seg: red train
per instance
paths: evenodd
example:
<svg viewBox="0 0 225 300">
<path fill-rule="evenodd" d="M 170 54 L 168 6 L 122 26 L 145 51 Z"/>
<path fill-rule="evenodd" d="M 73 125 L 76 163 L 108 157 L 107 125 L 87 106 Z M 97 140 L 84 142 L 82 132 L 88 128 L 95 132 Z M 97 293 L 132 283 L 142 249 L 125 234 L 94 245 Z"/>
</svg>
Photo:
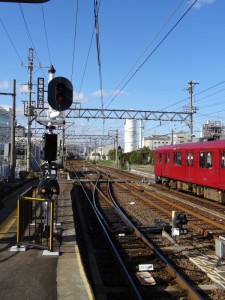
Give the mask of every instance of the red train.
<svg viewBox="0 0 225 300">
<path fill-rule="evenodd" d="M 158 183 L 162 183 L 173 189 L 178 189 L 191 192 L 209 199 L 225 203 L 225 140 L 221 140 L 219 141 L 213 141 L 179 144 L 159 147 L 154 152 L 154 165 L 155 181 Z"/>
</svg>

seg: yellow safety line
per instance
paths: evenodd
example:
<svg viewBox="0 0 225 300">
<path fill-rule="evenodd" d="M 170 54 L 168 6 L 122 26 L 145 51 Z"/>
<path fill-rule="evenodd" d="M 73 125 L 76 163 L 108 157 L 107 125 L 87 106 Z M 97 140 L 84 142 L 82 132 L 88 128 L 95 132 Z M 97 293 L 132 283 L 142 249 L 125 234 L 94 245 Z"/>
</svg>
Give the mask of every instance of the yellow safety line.
<svg viewBox="0 0 225 300">
<path fill-rule="evenodd" d="M 76 246 L 75 244 L 75 251 L 78 261 L 79 269 L 81 276 L 83 279 L 86 289 L 88 296 L 88 297 L 90 300 L 94 300 L 93 293 L 90 286 L 89 282 L 87 280 L 83 267 L 81 260 L 80 254 L 78 248 L 77 244 Z"/>
<path fill-rule="evenodd" d="M 16 240 L 18 245 L 20 237 L 19 235 L 20 229 L 20 212 L 19 214 L 20 210 L 20 201 L 18 197 L 17 204 L 17 236 Z"/>
<path fill-rule="evenodd" d="M 17 209 L 15 209 L 1 225 L 0 223 L 0 239 L 2 239 L 8 231 L 16 221 L 17 217 Z"/>
</svg>

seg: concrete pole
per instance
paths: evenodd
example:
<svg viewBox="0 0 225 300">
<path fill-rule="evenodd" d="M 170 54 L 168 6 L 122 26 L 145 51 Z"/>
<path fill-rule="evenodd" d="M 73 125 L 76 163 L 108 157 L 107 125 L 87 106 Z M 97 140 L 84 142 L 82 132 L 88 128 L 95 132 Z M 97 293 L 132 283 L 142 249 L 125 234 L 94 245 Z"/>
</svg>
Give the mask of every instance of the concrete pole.
<svg viewBox="0 0 225 300">
<path fill-rule="evenodd" d="M 31 117 L 31 104 L 32 86 L 32 81 L 33 63 L 33 49 L 31 48 L 29 48 L 28 65 L 29 76 L 28 83 L 28 106 L 27 117 L 28 115 L 27 124 L 27 171 L 30 172 L 31 170 L 31 122 L 32 124 Z"/>
<path fill-rule="evenodd" d="M 10 181 L 13 182 L 15 181 L 15 167 L 16 163 L 15 146 L 15 130 L 16 112 L 16 108 L 15 110 L 16 104 L 16 81 L 14 78 L 13 82 L 12 99 L 12 106 L 11 125 L 11 143 L 10 162 Z"/>
</svg>

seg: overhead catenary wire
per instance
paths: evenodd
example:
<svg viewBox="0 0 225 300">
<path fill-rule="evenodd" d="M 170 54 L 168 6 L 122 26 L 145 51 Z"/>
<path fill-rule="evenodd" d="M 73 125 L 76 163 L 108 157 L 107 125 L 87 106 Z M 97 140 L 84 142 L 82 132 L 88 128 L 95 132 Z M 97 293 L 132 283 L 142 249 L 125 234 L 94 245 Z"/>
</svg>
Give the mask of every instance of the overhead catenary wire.
<svg viewBox="0 0 225 300">
<path fill-rule="evenodd" d="M 157 45 L 151 52 L 144 60 L 141 64 L 122 86 L 119 91 L 116 92 L 114 97 L 112 99 L 107 106 L 108 107 L 122 91 L 128 84 L 133 78 L 140 70 L 145 64 L 152 56 L 156 51 L 163 43 L 168 37 L 172 32 L 178 25 L 188 13 L 196 3 L 199 0 L 195 0 L 190 6 L 179 19 L 172 27 L 162 39 Z"/>
<path fill-rule="evenodd" d="M 106 99 L 104 104 L 106 104 L 107 100 L 108 102 L 112 96 L 115 95 L 116 91 L 119 90 L 120 87 L 129 75 L 131 73 L 141 60 L 149 49 L 153 43 L 158 37 L 178 10 L 179 9 L 181 5 L 185 0 L 181 0 L 179 4 L 178 4 L 174 10 L 166 20 L 163 24 L 159 30 L 153 38 L 148 44 L 145 49 L 138 58 L 127 73 L 122 79 L 114 90 L 108 98 Z"/>
<path fill-rule="evenodd" d="M 99 27 L 99 22 L 98 17 L 99 9 L 101 1 L 98 4 L 98 0 L 94 0 L 94 11 L 95 25 L 96 41 L 97 55 L 98 61 L 99 73 L 100 91 L 101 103 L 101 107 L 103 110 L 103 88 L 102 71 L 101 61 L 100 46 Z M 103 125 L 104 127 L 104 122 Z"/>
<path fill-rule="evenodd" d="M 84 68 L 82 76 L 80 85 L 78 93 L 76 98 L 78 102 L 79 98 L 83 84 L 84 79 L 86 72 L 87 67 L 90 54 L 92 44 L 94 35 L 94 29 L 93 29 L 90 42 L 88 50 L 87 57 L 86 59 Z"/>
<path fill-rule="evenodd" d="M 183 19 L 195 4 L 198 0 L 195 0 L 184 13 L 172 27 L 163 38 L 157 45 L 153 50 L 145 59 L 135 71 L 128 79 L 118 91 L 116 90 L 113 91 L 114 96 L 111 100 L 106 107 L 107 109 L 110 105 L 115 99 L 122 91 L 140 70 L 149 59 L 156 51 L 162 44 L 172 32 L 178 25 Z M 95 8 L 96 11 L 99 8 L 97 0 L 94 0 Z M 181 2 L 175 10 L 174 13 L 179 7 L 183 1 L 181 1 Z M 102 109 L 104 103 L 102 101 Z M 164 23 L 165 24 L 167 24 L 168 21 Z M 93 121 L 92 125 L 94 123 Z M 145 54 L 145 51 L 144 52 Z M 90 127 L 91 129 L 91 126 Z"/>
</svg>

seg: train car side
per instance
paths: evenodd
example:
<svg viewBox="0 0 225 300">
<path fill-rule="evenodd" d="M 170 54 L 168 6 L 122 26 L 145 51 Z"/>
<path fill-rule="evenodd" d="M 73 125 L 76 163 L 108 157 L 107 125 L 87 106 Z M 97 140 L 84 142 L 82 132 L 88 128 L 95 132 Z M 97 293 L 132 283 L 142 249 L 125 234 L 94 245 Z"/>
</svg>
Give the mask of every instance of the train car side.
<svg viewBox="0 0 225 300">
<path fill-rule="evenodd" d="M 154 170 L 156 182 L 165 184 L 166 185 L 173 189 L 178 189 L 188 191 L 212 200 L 221 202 L 225 202 L 225 140 L 223 141 L 216 141 L 193 143 L 180 144 L 160 147 L 154 151 Z"/>
</svg>

